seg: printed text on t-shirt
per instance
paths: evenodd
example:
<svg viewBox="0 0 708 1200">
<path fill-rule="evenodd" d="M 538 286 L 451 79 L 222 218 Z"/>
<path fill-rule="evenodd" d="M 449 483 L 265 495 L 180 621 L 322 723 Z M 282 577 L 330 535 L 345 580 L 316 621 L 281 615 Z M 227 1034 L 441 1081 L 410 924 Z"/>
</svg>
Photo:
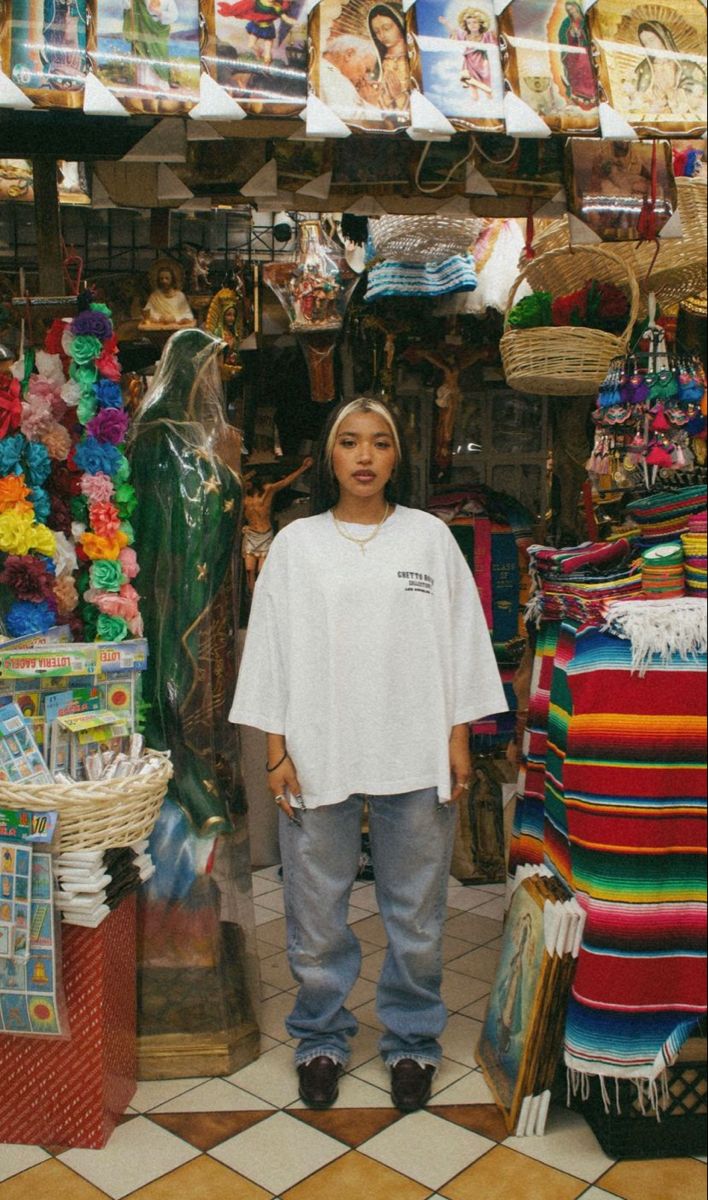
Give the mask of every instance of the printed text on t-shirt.
<svg viewBox="0 0 708 1200">
<path fill-rule="evenodd" d="M 413 571 L 397 571 L 398 578 L 406 581 L 405 592 L 420 592 L 426 594 L 432 594 L 434 583 L 434 579 L 430 575 Z"/>
</svg>

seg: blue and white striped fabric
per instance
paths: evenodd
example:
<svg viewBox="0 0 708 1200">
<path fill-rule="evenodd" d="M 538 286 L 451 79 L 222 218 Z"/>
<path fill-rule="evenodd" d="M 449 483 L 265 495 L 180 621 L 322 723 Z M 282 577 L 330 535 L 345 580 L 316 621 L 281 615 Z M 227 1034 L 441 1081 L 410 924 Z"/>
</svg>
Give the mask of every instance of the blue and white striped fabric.
<svg viewBox="0 0 708 1200">
<path fill-rule="evenodd" d="M 436 297 L 455 292 L 471 292 L 478 285 L 474 259 L 471 255 L 455 255 L 441 262 L 415 263 L 384 261 L 369 268 L 367 289 L 364 299 L 369 302 L 386 297 L 397 296 L 421 296 Z"/>
</svg>

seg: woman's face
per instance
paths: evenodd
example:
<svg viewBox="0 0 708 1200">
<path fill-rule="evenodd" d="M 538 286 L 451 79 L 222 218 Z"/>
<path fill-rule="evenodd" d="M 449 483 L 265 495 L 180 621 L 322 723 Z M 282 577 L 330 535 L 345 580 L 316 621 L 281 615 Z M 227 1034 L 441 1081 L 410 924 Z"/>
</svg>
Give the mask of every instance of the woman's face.
<svg viewBox="0 0 708 1200">
<path fill-rule="evenodd" d="M 354 412 L 343 419 L 336 436 L 332 454 L 332 471 L 339 485 L 341 497 L 348 496 L 363 499 L 383 495 L 384 490 L 394 471 L 397 459 L 395 443 L 391 429 L 384 418 L 373 412 Z"/>
<path fill-rule="evenodd" d="M 566 12 L 571 19 L 577 22 L 582 21 L 582 13 L 580 7 L 575 3 L 568 3 L 566 6 Z"/>
<path fill-rule="evenodd" d="M 394 19 L 382 13 L 375 16 L 371 23 L 372 34 L 387 50 L 403 40 L 402 32 Z"/>
<path fill-rule="evenodd" d="M 639 39 L 642 45 L 651 49 L 666 49 L 665 45 L 659 34 L 650 29 L 643 29 L 639 35 Z"/>
<path fill-rule="evenodd" d="M 477 14 L 468 14 L 465 18 L 464 23 L 466 31 L 470 34 L 477 36 L 482 32 L 482 26 Z"/>
</svg>

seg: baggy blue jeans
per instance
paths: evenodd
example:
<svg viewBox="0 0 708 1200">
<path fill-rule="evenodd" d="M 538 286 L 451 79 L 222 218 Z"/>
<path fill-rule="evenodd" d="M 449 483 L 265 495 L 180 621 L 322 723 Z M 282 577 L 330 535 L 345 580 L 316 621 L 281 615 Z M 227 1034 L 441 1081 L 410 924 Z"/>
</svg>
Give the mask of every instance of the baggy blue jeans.
<svg viewBox="0 0 708 1200">
<path fill-rule="evenodd" d="M 438 1039 L 446 1024 L 447 1011 L 441 999 L 443 925 L 446 915 L 447 887 L 456 820 L 455 805 L 439 803 L 435 788 L 388 796 L 351 795 L 342 803 L 301 812 L 301 828 L 280 814 L 280 836 L 290 968 L 299 987 L 295 1005 L 285 1024 L 289 1035 L 300 1040 L 294 1057 L 297 1066 L 323 1054 L 344 1065 L 349 1058 L 349 1041 L 358 1031 L 358 1020 L 344 1005 L 361 969 L 361 946 L 347 920 L 349 902 L 359 865 L 363 805 L 368 801 L 370 840 L 378 905 L 389 942 L 377 989 L 377 1014 L 385 1029 L 378 1048 L 389 1067 L 406 1057 L 437 1066 L 442 1055 Z"/>
</svg>

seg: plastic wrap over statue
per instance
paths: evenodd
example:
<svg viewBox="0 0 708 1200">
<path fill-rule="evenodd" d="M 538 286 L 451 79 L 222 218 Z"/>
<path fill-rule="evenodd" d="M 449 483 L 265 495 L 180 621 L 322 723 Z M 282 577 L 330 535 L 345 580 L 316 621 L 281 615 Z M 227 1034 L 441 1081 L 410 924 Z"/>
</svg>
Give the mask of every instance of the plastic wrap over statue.
<svg viewBox="0 0 708 1200">
<path fill-rule="evenodd" d="M 139 503 L 134 520 L 136 541 L 141 549 L 143 611 L 150 652 L 143 693 L 148 705 L 145 734 L 149 745 L 172 752 L 175 771 L 169 795 L 182 807 L 199 835 L 231 830 L 232 814 L 244 811 L 236 729 L 226 719 L 235 684 L 235 557 L 241 502 L 237 433 L 225 420 L 220 367 L 223 341 L 195 328 L 176 332 L 167 342 L 153 382 L 134 421 L 129 451 Z"/>
<path fill-rule="evenodd" d="M 248 834 L 239 763 L 237 730 L 226 721 L 235 681 L 236 549 L 241 505 L 237 432 L 225 421 L 220 366 L 225 342 L 191 327 L 175 333 L 166 344 L 156 375 L 134 422 L 129 450 L 139 502 L 134 531 L 141 549 L 143 610 L 150 655 L 144 690 L 147 709 L 145 734 L 149 744 L 172 751 L 174 780 L 150 843 L 157 871 L 141 894 L 138 934 L 138 1052 L 141 1079 L 228 1074 L 257 1056 L 259 1041 L 257 1020 L 258 980 Z"/>
</svg>

